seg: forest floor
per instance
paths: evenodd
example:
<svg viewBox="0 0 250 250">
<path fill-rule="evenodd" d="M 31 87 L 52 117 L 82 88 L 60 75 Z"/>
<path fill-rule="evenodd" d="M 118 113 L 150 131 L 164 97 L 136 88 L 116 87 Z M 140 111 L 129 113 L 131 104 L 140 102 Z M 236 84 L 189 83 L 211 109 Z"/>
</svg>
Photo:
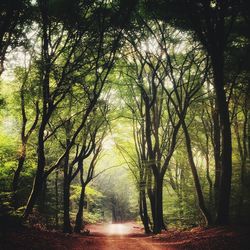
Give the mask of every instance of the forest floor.
<svg viewBox="0 0 250 250">
<path fill-rule="evenodd" d="M 206 229 L 197 227 L 190 230 L 181 231 L 179 230 L 170 230 L 159 235 L 144 235 L 141 227 L 134 223 L 126 223 L 122 224 L 108 224 L 90 225 L 86 227 L 90 230 L 90 235 L 86 236 L 77 234 L 67 235 L 57 232 L 43 231 L 35 229 L 26 229 L 16 232 L 10 232 L 0 236 L 0 250 L 130 250 L 158 250 L 163 249 L 172 250 L 176 249 L 205 250 L 245 250 L 250 249 L 250 232 L 249 227 L 236 226 L 228 227 L 218 227 Z"/>
</svg>

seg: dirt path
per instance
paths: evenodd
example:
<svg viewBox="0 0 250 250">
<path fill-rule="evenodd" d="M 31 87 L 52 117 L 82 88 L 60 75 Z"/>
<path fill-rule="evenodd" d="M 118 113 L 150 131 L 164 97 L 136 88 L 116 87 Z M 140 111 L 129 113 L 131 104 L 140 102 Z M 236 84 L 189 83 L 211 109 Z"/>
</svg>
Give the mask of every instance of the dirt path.
<svg viewBox="0 0 250 250">
<path fill-rule="evenodd" d="M 155 250 L 166 249 L 171 250 L 175 248 L 159 246 L 156 242 L 153 242 L 151 236 L 145 236 L 141 227 L 134 223 L 126 223 L 122 224 L 112 224 L 94 225 L 87 227 L 91 232 L 91 236 L 89 236 L 86 242 L 86 238 L 77 238 L 81 241 L 81 246 L 79 246 L 74 250 L 79 249 L 93 250 L 151 250 Z"/>
<path fill-rule="evenodd" d="M 54 233 L 43 231 L 30 230 L 17 233 L 12 233 L 7 235 L 2 242 L 0 240 L 0 250 L 72 250 L 159 250 L 164 249 L 171 250 L 176 248 L 163 247 L 163 244 L 158 242 L 153 242 L 152 237 L 144 235 L 143 230 L 140 226 L 134 223 L 126 223 L 122 224 L 103 224 L 86 226 L 86 228 L 90 230 L 90 235 L 84 235 L 80 236 L 77 234 L 67 235 L 59 233 Z"/>
<path fill-rule="evenodd" d="M 249 227 L 237 226 L 226 227 L 202 228 L 197 227 L 190 230 L 181 231 L 179 230 L 169 230 L 159 235 L 150 236 L 144 235 L 141 227 L 134 223 L 127 223 L 123 224 L 108 224 L 92 225 L 87 227 L 91 233 L 87 236 L 76 234 L 64 234 L 59 232 L 55 232 L 40 230 L 33 228 L 24 228 L 21 230 L 10 232 L 0 233 L 0 250 L 131 250 L 205 250 L 249 250 L 250 242 L 250 231 Z"/>
<path fill-rule="evenodd" d="M 103 237 L 96 237 L 92 240 L 90 239 L 86 240 L 86 238 L 81 241 L 80 239 L 81 244 L 78 243 L 78 246 L 73 248 L 75 250 L 127 250 L 152 250 L 167 249 L 171 249 L 169 248 L 156 247 L 145 240 L 141 238 L 125 237 L 113 236 L 111 237 L 105 236 Z"/>
<path fill-rule="evenodd" d="M 87 228 L 91 231 L 91 235 L 86 237 L 78 237 L 79 242 L 76 248 L 71 248 L 77 250 L 131 250 L 184 250 L 202 250 L 207 249 L 220 250 L 224 249 L 229 250 L 242 250 L 249 249 L 249 238 L 250 240 L 249 230 L 245 229 L 241 232 L 235 228 L 230 229 L 221 227 L 208 229 L 196 228 L 190 231 L 183 231 L 171 230 L 160 235 L 152 236 L 147 236 L 143 234 L 143 229 L 135 223 L 127 223 L 123 224 L 110 224 L 92 225 Z"/>
</svg>

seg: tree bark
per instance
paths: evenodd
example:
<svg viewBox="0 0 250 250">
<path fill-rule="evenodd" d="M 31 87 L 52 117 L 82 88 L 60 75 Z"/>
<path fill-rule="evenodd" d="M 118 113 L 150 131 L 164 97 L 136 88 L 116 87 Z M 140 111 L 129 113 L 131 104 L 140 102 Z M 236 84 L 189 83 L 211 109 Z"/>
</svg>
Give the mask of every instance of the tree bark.
<svg viewBox="0 0 250 250">
<path fill-rule="evenodd" d="M 212 133 L 213 151 L 215 167 L 215 171 L 214 188 L 214 200 L 215 208 L 217 211 L 218 205 L 218 201 L 220 184 L 221 170 L 221 137 L 220 126 L 218 110 L 218 105 L 216 101 L 211 101 L 210 104 L 212 107 L 212 111 L 211 109 L 212 115 L 212 121 L 213 129 Z"/>
<path fill-rule="evenodd" d="M 212 211 L 213 205 L 213 182 L 210 175 L 210 155 L 209 157 L 210 151 L 209 138 L 211 134 L 211 137 L 213 136 L 212 128 L 213 126 L 210 127 L 212 129 L 210 130 L 208 125 L 207 127 L 207 124 L 205 120 L 203 115 L 201 116 L 204 129 L 206 141 L 205 145 L 205 153 L 204 151 L 206 162 L 206 177 L 208 182 L 209 188 L 209 210 Z M 213 138 L 210 139 L 212 140 L 212 144 L 214 145 L 213 140 Z M 209 119 L 209 118 L 210 117 L 206 118 Z M 212 124 L 211 122 L 210 124 Z"/>
<path fill-rule="evenodd" d="M 56 171 L 55 182 L 55 201 L 56 205 L 55 203 L 56 210 L 55 213 L 56 211 L 55 218 L 56 228 L 58 228 L 59 222 L 59 215 L 58 217 L 59 212 L 58 214 L 59 208 L 59 199 L 58 184 L 58 171 Z"/>
<path fill-rule="evenodd" d="M 139 194 L 139 202 L 140 214 L 141 220 L 143 224 L 145 233 L 147 234 L 151 232 L 149 225 L 149 219 L 147 207 L 146 196 L 145 191 L 145 187 L 139 187 L 141 188 Z"/>
<path fill-rule="evenodd" d="M 247 156 L 250 160 L 250 112 L 248 112 L 247 118 L 248 116 L 247 122 L 248 120 L 247 125 L 247 137 L 248 151 L 247 149 L 248 153 Z"/>
<path fill-rule="evenodd" d="M 78 212 L 77 213 L 75 223 L 74 232 L 79 233 L 80 233 L 80 232 L 84 225 L 83 224 L 83 210 L 84 206 L 85 190 L 85 186 L 82 186 L 81 191 L 79 202 Z"/>
<path fill-rule="evenodd" d="M 206 207 L 202 190 L 200 183 L 199 178 L 195 164 L 193 157 L 191 141 L 190 136 L 185 122 L 183 119 L 182 126 L 186 141 L 186 146 L 188 154 L 188 158 L 194 180 L 196 190 L 198 201 L 199 207 L 202 214 L 204 218 L 206 226 L 210 225 L 211 223 L 211 217 L 209 212 Z"/>
<path fill-rule="evenodd" d="M 72 229 L 70 221 L 70 185 L 69 166 L 69 152 L 68 152 L 65 157 L 64 168 L 63 170 L 64 174 L 63 193 L 63 212 L 64 210 L 63 217 L 63 232 L 66 233 L 72 233 Z M 66 149 L 69 143 L 69 139 L 67 139 L 66 142 Z"/>
<path fill-rule="evenodd" d="M 218 206 L 216 223 L 219 225 L 224 225 L 229 223 L 229 211 L 230 201 L 231 187 L 232 165 L 232 146 L 231 131 L 229 113 L 228 104 L 226 99 L 226 95 L 224 87 L 224 56 L 223 49 L 219 50 L 215 50 L 213 54 L 211 52 L 211 58 L 213 70 L 215 91 L 217 100 L 221 131 L 221 172 L 219 189 Z"/>
<path fill-rule="evenodd" d="M 44 172 L 45 164 L 45 160 L 44 145 L 43 134 L 45 129 L 45 125 L 46 124 L 42 123 L 39 130 L 38 143 L 38 162 L 36 174 L 33 184 L 33 187 L 29 198 L 27 203 L 25 211 L 23 217 L 26 219 L 32 211 L 33 208 L 37 200 L 41 190 L 42 190 L 43 184 Z"/>
<path fill-rule="evenodd" d="M 42 189 L 39 196 L 38 201 L 39 199 L 38 204 L 38 210 L 41 214 L 45 214 L 46 212 L 46 202 L 47 182 L 46 178 L 43 178 L 43 182 Z"/>
<path fill-rule="evenodd" d="M 22 145 L 21 154 L 18 159 L 18 166 L 14 173 L 13 182 L 12 181 L 13 195 L 13 205 L 15 209 L 17 209 L 19 205 L 18 202 L 18 196 L 17 192 L 19 187 L 19 182 L 21 171 L 22 171 L 26 156 L 26 144 L 24 144 Z"/>
<path fill-rule="evenodd" d="M 209 147 L 207 144 L 207 152 L 205 153 L 206 161 L 206 177 L 208 182 L 209 188 L 209 206 L 210 210 L 212 209 L 213 205 L 213 184 L 210 174 L 210 164 L 208 147 Z"/>
<path fill-rule="evenodd" d="M 155 211 L 155 217 L 154 221 L 153 232 L 156 234 L 161 233 L 161 230 L 165 230 L 166 228 L 164 224 L 163 213 L 163 196 L 162 198 L 163 192 L 163 178 L 164 177 L 160 176 L 155 177 L 157 178 L 155 184 L 155 197 L 154 201 Z"/>
<path fill-rule="evenodd" d="M 49 119 L 51 113 L 48 112 L 50 101 L 49 85 L 50 83 L 50 66 L 51 68 L 50 61 L 49 51 L 48 22 L 49 24 L 48 17 L 48 5 L 47 0 L 39 2 L 39 5 L 41 13 L 42 21 L 42 59 L 43 63 L 41 71 L 41 75 L 42 81 L 41 80 L 42 87 L 42 91 L 43 99 L 42 97 L 43 104 L 42 115 L 42 119 L 38 134 L 38 150 L 37 148 L 38 156 L 38 161 L 36 175 L 34 181 L 32 190 L 23 216 L 24 216 L 25 220 L 31 212 L 38 198 L 40 191 L 42 190 L 44 174 L 44 170 L 46 162 L 45 158 L 44 141 L 44 132 Z"/>
<path fill-rule="evenodd" d="M 215 104 L 215 108 L 212 110 L 213 128 L 213 146 L 214 152 L 215 170 L 215 177 L 214 188 L 217 193 L 218 191 L 220 182 L 221 170 L 221 161 L 220 156 L 221 152 L 220 137 L 220 128 L 218 112 L 217 108 L 217 104 Z M 215 199 L 217 200 L 217 196 Z"/>
<path fill-rule="evenodd" d="M 153 224 L 154 224 L 156 215 L 155 206 L 155 192 L 153 187 L 151 186 L 153 185 L 152 182 L 152 170 L 150 169 L 148 169 L 147 173 L 148 177 L 147 188 L 147 193 L 150 203 L 150 205 L 152 217 Z"/>
</svg>

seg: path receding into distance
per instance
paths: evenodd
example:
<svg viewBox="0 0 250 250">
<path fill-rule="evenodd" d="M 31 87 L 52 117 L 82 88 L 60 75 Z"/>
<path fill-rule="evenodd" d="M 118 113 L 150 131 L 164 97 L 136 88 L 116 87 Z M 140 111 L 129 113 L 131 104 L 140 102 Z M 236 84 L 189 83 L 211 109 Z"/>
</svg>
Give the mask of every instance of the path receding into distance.
<svg viewBox="0 0 250 250">
<path fill-rule="evenodd" d="M 217 227 L 207 228 L 197 227 L 187 230 L 181 230 L 171 229 L 159 235 L 145 235 L 141 226 L 131 222 L 123 224 L 104 224 L 90 225 L 85 228 L 90 229 L 90 235 L 68 234 L 32 228 L 23 228 L 19 230 L 11 232 L 6 232 L 4 236 L 0 234 L 0 250 L 165 250 L 163 249 L 172 250 L 202 250 L 248 250 L 250 243 L 250 231 L 248 226 L 244 227 L 230 226 L 232 227 Z"/>
<path fill-rule="evenodd" d="M 176 249 L 168 246 L 164 247 L 164 245 L 152 241 L 152 238 L 143 234 L 143 231 L 141 227 L 134 223 L 124 223 L 122 224 L 109 224 L 91 225 L 86 227 L 91 231 L 90 236 L 82 237 L 82 244 L 77 246 L 76 246 L 75 250 L 81 249 L 92 250 L 152 250 L 168 249 L 169 250 Z M 81 241 L 81 237 L 77 239 Z"/>
</svg>

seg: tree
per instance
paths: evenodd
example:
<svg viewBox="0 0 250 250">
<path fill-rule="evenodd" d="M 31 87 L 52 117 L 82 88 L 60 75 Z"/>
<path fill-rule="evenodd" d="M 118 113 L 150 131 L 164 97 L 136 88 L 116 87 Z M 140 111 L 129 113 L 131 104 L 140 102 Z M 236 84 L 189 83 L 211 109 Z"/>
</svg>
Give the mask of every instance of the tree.
<svg viewBox="0 0 250 250">
<path fill-rule="evenodd" d="M 38 140 L 38 151 L 37 170 L 32 191 L 28 201 L 24 215 L 25 219 L 30 214 L 37 199 L 39 193 L 42 188 L 44 171 L 46 163 L 45 154 L 45 145 L 44 136 L 47 125 L 53 113 L 56 108 L 66 95 L 70 85 L 66 86 L 69 79 L 67 77 L 70 72 L 76 65 L 73 63 L 70 64 L 70 60 L 73 56 L 77 45 L 82 37 L 83 34 L 74 34 L 69 31 L 65 37 L 63 25 L 61 28 L 61 32 L 58 38 L 52 37 L 59 33 L 55 28 L 56 23 L 51 21 L 49 14 L 48 1 L 39 1 L 39 7 L 41 18 L 41 31 L 42 35 L 41 40 L 42 40 L 41 49 L 41 64 L 40 73 L 42 98 L 41 121 L 39 125 Z M 66 57 L 58 77 L 54 79 L 57 84 L 55 90 L 51 86 L 51 75 L 53 71 L 52 68 L 55 70 L 52 65 L 55 67 L 60 55 L 64 54 Z M 51 34 L 51 28 L 55 32 Z M 66 47 L 70 51 L 65 52 Z M 68 48 L 70 43 L 71 49 Z"/>
<path fill-rule="evenodd" d="M 224 1 L 190 1 L 183 0 L 176 2 L 168 1 L 162 2 L 160 1 L 149 4 L 155 10 L 154 15 L 160 16 L 165 20 L 167 20 L 184 29 L 192 30 L 204 47 L 210 58 L 213 71 L 214 85 L 216 96 L 216 104 L 218 108 L 218 112 L 220 121 L 221 137 L 221 168 L 219 194 L 217 216 L 217 224 L 227 224 L 229 221 L 229 210 L 231 186 L 232 164 L 232 144 L 229 111 L 226 95 L 225 88 L 224 65 L 225 67 L 225 54 L 232 30 L 232 26 L 240 15 L 240 13 L 246 6 L 246 1 L 236 1 L 232 0 Z"/>
<path fill-rule="evenodd" d="M 18 197 L 17 193 L 18 193 L 20 177 L 21 172 L 23 169 L 24 163 L 26 159 L 27 144 L 31 136 L 35 129 L 38 122 L 39 116 L 39 100 L 35 100 L 35 96 L 32 104 L 29 99 L 30 99 L 29 95 L 34 94 L 34 90 L 37 86 L 32 86 L 32 79 L 30 79 L 31 72 L 33 66 L 30 64 L 27 69 L 19 69 L 19 72 L 16 72 L 18 78 L 20 78 L 20 82 L 21 84 L 19 92 L 20 97 L 21 119 L 21 146 L 19 150 L 18 161 L 18 165 L 14 173 L 12 185 L 13 191 L 13 201 L 15 209 L 17 209 L 19 204 Z M 27 109 L 34 109 L 33 116 L 30 120 L 30 117 L 27 117 Z M 26 124 L 32 120 L 31 124 Z"/>
<path fill-rule="evenodd" d="M 79 203 L 78 210 L 75 221 L 74 233 L 75 232 L 79 234 L 83 226 L 83 211 L 85 199 L 85 195 L 86 187 L 95 176 L 94 173 L 95 167 L 101 152 L 102 146 L 102 142 L 104 138 L 105 134 L 105 130 L 97 140 L 95 135 L 92 139 L 93 147 L 92 146 L 93 155 L 88 167 L 88 169 L 85 169 L 83 164 L 83 160 L 87 158 L 85 155 L 81 156 L 78 160 L 78 167 L 80 170 L 80 175 L 81 191 L 79 199 Z M 87 174 L 85 178 L 84 177 L 84 169 L 87 173 Z M 96 134 L 99 131 L 95 131 Z M 97 130 L 101 127 L 97 128 Z"/>
<path fill-rule="evenodd" d="M 94 108 L 97 102 L 109 74 L 113 66 L 116 55 L 122 35 L 123 30 L 132 10 L 130 5 L 126 10 L 126 14 L 121 23 L 113 25 L 111 17 L 117 15 L 109 11 L 109 3 L 104 2 L 94 5 L 88 2 L 83 4 L 77 2 L 71 13 L 77 16 L 76 20 L 69 17 L 65 19 L 53 12 L 54 10 L 47 0 L 43 0 L 38 2 L 41 18 L 42 47 L 41 68 L 41 86 L 43 95 L 42 102 L 41 123 L 39 124 L 38 141 L 38 159 L 37 170 L 32 191 L 28 201 L 24 215 L 25 219 L 30 214 L 40 191 L 42 189 L 43 181 L 52 171 L 56 169 L 69 153 L 74 144 L 79 134 L 84 127 L 89 115 Z M 81 121 L 62 155 L 55 164 L 45 171 L 46 162 L 44 133 L 49 122 L 53 114 L 60 104 L 64 99 L 73 85 L 78 83 L 79 81 L 83 82 L 83 91 L 87 97 L 88 102 L 85 110 L 82 115 Z M 87 71 L 80 72 L 81 68 Z M 91 83 L 85 85 L 85 81 Z M 78 72 L 78 76 L 73 73 Z"/>
</svg>

